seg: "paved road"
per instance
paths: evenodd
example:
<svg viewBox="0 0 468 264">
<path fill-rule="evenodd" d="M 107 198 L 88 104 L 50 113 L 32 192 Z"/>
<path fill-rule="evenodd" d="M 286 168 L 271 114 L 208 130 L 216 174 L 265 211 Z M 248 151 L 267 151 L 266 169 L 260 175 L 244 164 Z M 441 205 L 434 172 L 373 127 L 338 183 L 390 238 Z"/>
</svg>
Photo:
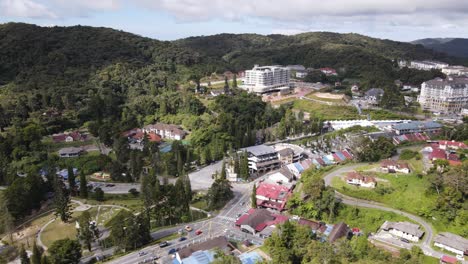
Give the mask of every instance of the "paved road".
<svg viewBox="0 0 468 264">
<path fill-rule="evenodd" d="M 235 222 L 238 216 L 244 213 L 250 209 L 250 196 L 253 185 L 253 182 L 249 183 L 237 183 L 233 184 L 234 198 L 215 216 L 209 219 L 194 223 L 184 224 L 154 232 L 150 235 L 156 240 L 169 235 L 176 233 L 179 229 L 183 229 L 185 225 L 190 225 L 194 230 L 187 235 L 187 240 L 181 242 L 176 239 L 168 241 L 170 245 L 162 249 L 157 245 L 149 246 L 144 248 L 137 252 L 133 252 L 109 262 L 110 263 L 121 264 L 138 263 L 154 257 L 159 257 L 159 263 L 171 263 L 171 257 L 168 253 L 169 249 L 186 247 L 193 244 L 202 242 L 217 236 L 223 235 L 235 240 L 241 241 L 248 240 L 255 244 L 259 245 L 263 244 L 263 239 L 253 235 L 242 232 L 235 226 Z M 203 233 L 198 236 L 194 234 L 195 230 L 201 230 Z M 108 251 L 104 254 L 110 255 L 114 252 Z M 254 182 L 257 182 L 265 177 L 260 177 Z M 140 257 L 140 252 L 146 253 Z"/>
<path fill-rule="evenodd" d="M 431 225 L 425 220 L 415 215 L 399 210 L 395 209 L 379 203 L 365 200 L 354 198 L 347 196 L 335 191 L 336 197 L 340 199 L 344 204 L 352 205 L 353 206 L 377 209 L 385 211 L 393 212 L 397 214 L 402 215 L 418 223 L 425 228 L 425 234 L 423 239 L 418 246 L 423 250 L 424 254 L 433 257 L 440 258 L 445 254 L 436 250 L 432 249 L 431 244 L 434 237 L 434 232 Z M 345 166 L 331 172 L 324 177 L 325 185 L 330 186 L 333 178 L 338 177 L 347 172 L 354 170 L 364 164 L 353 164 L 351 165 Z M 463 263 L 468 263 L 468 262 L 464 261 Z"/>
</svg>

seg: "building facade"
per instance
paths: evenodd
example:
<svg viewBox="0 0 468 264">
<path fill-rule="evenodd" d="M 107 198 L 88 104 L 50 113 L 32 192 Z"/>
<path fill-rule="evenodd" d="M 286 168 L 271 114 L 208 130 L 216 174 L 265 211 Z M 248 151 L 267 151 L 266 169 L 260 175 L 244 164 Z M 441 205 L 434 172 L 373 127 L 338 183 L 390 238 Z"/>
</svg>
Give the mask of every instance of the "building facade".
<svg viewBox="0 0 468 264">
<path fill-rule="evenodd" d="M 466 239 L 460 236 L 450 233 L 446 232 L 442 232 L 435 237 L 434 242 L 434 246 L 441 248 L 454 253 L 458 255 L 468 255 L 468 239 Z"/>
<path fill-rule="evenodd" d="M 250 173 L 263 173 L 271 171 L 280 168 L 281 162 L 278 157 L 278 153 L 273 147 L 264 145 L 256 145 L 258 146 L 253 146 L 242 149 L 247 153 L 248 159 L 248 164 Z"/>
<path fill-rule="evenodd" d="M 468 103 L 468 78 L 456 78 L 448 77 L 446 80 L 438 78 L 425 82 L 421 85 L 421 90 L 418 101 L 423 109 L 433 111 L 431 112 L 452 113 L 460 114 L 462 109 L 466 107 Z"/>
<path fill-rule="evenodd" d="M 245 71 L 245 77 L 243 83 L 240 87 L 248 91 L 260 94 L 279 91 L 280 92 L 286 93 L 290 91 L 292 87 L 290 81 L 290 71 L 288 68 L 279 66 L 263 66 L 255 65 L 253 69 Z"/>
<path fill-rule="evenodd" d="M 412 68 L 422 70 L 428 70 L 439 69 L 439 70 L 449 66 L 449 64 L 443 62 L 435 61 L 430 61 L 426 60 L 422 61 L 418 61 L 414 60 L 416 61 L 411 61 L 409 64 L 409 68 Z"/>
<path fill-rule="evenodd" d="M 395 222 L 385 221 L 383 225 L 382 224 L 381 229 L 386 231 L 395 236 L 406 239 L 413 242 L 418 242 L 420 238 L 424 235 L 424 231 L 420 229 L 419 225 L 407 222 Z"/>
</svg>

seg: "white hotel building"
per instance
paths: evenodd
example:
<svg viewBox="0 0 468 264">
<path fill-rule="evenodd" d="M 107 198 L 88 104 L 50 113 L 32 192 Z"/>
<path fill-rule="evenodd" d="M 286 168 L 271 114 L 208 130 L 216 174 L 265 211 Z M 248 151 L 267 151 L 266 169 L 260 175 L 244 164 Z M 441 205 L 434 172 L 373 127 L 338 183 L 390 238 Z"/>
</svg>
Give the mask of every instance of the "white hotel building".
<svg viewBox="0 0 468 264">
<path fill-rule="evenodd" d="M 446 80 L 439 78 L 424 82 L 421 86 L 421 92 L 418 97 L 418 101 L 423 109 L 429 110 L 433 112 L 448 113 L 454 113 L 459 114 L 463 108 L 465 108 L 468 104 L 468 78 L 456 78 L 448 77 Z"/>
<path fill-rule="evenodd" d="M 245 77 L 243 83 L 242 88 L 248 91 L 261 94 L 271 92 L 276 92 L 278 91 L 284 93 L 289 92 L 291 88 L 290 77 L 290 72 L 288 68 L 279 66 L 261 66 L 255 65 L 253 69 L 245 71 Z"/>
</svg>

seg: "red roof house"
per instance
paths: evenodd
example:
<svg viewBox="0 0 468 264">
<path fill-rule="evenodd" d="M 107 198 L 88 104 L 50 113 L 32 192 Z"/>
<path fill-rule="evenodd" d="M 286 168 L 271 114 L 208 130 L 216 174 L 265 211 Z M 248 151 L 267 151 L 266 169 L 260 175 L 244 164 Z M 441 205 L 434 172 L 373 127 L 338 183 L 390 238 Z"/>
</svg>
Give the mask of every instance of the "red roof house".
<svg viewBox="0 0 468 264">
<path fill-rule="evenodd" d="M 291 191 L 288 187 L 284 185 L 274 184 L 263 182 L 257 187 L 256 193 L 257 203 L 258 206 L 268 208 L 275 209 L 279 211 L 283 210 L 290 195 Z"/>
<path fill-rule="evenodd" d="M 454 264 L 458 263 L 458 260 L 454 257 L 449 256 L 445 255 L 440 259 L 441 264 L 442 263 Z"/>
</svg>

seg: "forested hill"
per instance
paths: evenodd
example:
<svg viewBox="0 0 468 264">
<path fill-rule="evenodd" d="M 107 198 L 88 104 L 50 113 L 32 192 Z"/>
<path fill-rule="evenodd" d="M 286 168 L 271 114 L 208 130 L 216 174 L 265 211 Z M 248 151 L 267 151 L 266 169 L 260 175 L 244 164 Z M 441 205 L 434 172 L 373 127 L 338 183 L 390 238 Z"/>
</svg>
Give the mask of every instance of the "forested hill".
<svg viewBox="0 0 468 264">
<path fill-rule="evenodd" d="M 118 62 L 131 64 L 132 66 L 139 67 L 156 63 L 160 65 L 170 63 L 185 65 L 190 65 L 198 62 L 197 54 L 185 52 L 171 43 L 159 41 L 124 32 L 106 28 L 99 28 L 84 26 L 62 27 L 41 27 L 33 25 L 20 23 L 10 23 L 0 25 L 0 85 L 13 82 L 27 89 L 32 88 L 37 88 L 41 86 L 87 85 L 90 75 L 103 68 Z"/>
<path fill-rule="evenodd" d="M 433 49 L 437 51 L 446 53 L 453 56 L 463 57 L 468 58 L 468 39 L 458 38 L 428 38 L 426 39 L 422 39 L 411 42 L 414 44 L 420 44 L 428 48 Z"/>
<path fill-rule="evenodd" d="M 270 35 L 266 36 L 253 34 L 221 34 L 212 36 L 192 37 L 176 41 L 175 43 L 182 47 L 191 49 L 214 61 L 223 60 L 236 69 L 243 69 L 248 68 L 255 64 L 302 64 L 308 67 L 321 67 L 328 66 L 340 69 L 345 76 L 373 76 L 392 72 L 392 60 L 397 58 L 416 59 L 434 59 L 446 61 L 452 63 L 466 63 L 466 60 L 454 58 L 442 53 L 435 52 L 425 48 L 421 45 L 372 38 L 356 34 L 342 34 L 326 32 L 311 32 L 291 36 L 277 35 Z"/>
</svg>

